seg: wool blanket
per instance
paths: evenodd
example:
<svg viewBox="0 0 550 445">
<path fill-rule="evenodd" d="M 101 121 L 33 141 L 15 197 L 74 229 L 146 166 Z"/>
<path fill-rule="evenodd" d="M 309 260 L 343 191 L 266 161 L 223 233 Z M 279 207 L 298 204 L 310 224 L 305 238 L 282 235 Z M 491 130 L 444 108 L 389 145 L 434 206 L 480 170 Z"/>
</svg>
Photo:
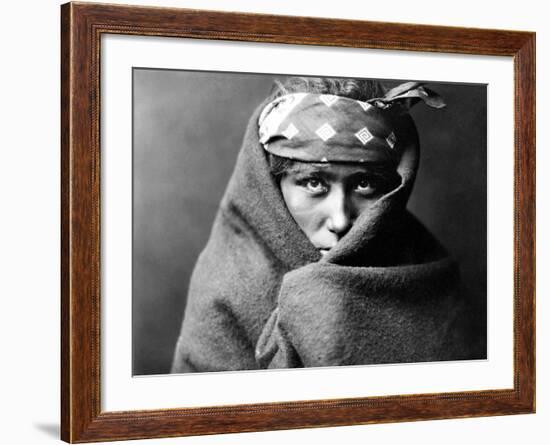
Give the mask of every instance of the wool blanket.
<svg viewBox="0 0 550 445">
<path fill-rule="evenodd" d="M 288 212 L 278 186 L 271 174 L 265 152 L 258 139 L 258 116 L 265 103 L 260 105 L 250 119 L 236 166 L 214 222 L 209 241 L 199 257 L 191 278 L 185 314 L 173 359 L 172 373 L 299 367 L 353 365 L 471 359 L 482 358 L 471 333 L 457 265 L 434 237 L 406 208 L 418 165 L 418 140 L 414 138 L 410 149 L 405 151 L 398 169 L 402 181 L 399 187 L 378 200 L 374 207 L 360 216 L 346 235 L 323 257 L 312 245 Z"/>
</svg>

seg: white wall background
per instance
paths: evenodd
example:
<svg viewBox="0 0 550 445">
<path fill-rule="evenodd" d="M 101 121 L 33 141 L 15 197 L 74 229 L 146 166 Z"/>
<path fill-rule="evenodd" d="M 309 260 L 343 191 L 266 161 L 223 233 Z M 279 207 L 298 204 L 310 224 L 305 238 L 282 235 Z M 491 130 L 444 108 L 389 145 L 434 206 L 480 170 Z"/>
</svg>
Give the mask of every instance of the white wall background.
<svg viewBox="0 0 550 445">
<path fill-rule="evenodd" d="M 39 444 L 57 441 L 59 422 L 59 71 L 59 0 L 28 0 L 24 2 L 8 2 L 2 7 L 0 87 L 0 134 L 2 159 L 0 179 L 1 206 L 0 229 L 1 268 L 0 293 L 4 302 L 0 316 L 0 330 L 2 363 L 0 381 L 1 419 L 0 442 L 12 444 L 25 443 Z M 544 273 L 550 263 L 550 232 L 545 224 L 550 209 L 544 192 L 550 188 L 550 180 L 544 171 L 550 160 L 548 150 L 550 139 L 545 123 L 550 119 L 548 73 L 550 65 L 550 32 L 545 2 L 535 0 L 488 2 L 465 0 L 458 2 L 417 1 L 369 2 L 342 0 L 335 2 L 284 0 L 189 0 L 185 1 L 135 0 L 130 2 L 118 0 L 124 3 L 358 19 L 537 31 L 538 195 L 538 241 L 537 414 L 477 419 L 467 419 L 277 432 L 238 434 L 192 438 L 151 440 L 146 443 L 202 444 L 313 443 L 387 443 L 458 444 L 487 442 L 544 444 L 548 442 L 550 417 L 550 374 L 548 341 L 550 337 L 550 306 L 545 298 L 550 289 L 550 275 Z"/>
</svg>

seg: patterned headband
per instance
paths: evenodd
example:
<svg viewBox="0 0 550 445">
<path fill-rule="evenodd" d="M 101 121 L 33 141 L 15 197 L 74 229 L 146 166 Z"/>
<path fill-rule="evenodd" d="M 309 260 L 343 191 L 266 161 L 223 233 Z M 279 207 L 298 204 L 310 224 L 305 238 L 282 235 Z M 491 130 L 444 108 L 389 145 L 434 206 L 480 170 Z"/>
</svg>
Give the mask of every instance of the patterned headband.
<svg viewBox="0 0 550 445">
<path fill-rule="evenodd" d="M 402 126 L 403 115 L 408 113 L 409 108 L 421 100 L 429 106 L 435 108 L 443 108 L 445 104 L 440 96 L 416 82 L 406 82 L 389 91 L 383 97 L 362 101 L 335 95 L 310 93 L 294 93 L 281 96 L 264 107 L 258 121 L 260 142 L 267 151 L 278 156 L 308 162 L 388 162 L 397 163 L 401 157 L 403 149 L 411 141 L 410 126 Z"/>
</svg>

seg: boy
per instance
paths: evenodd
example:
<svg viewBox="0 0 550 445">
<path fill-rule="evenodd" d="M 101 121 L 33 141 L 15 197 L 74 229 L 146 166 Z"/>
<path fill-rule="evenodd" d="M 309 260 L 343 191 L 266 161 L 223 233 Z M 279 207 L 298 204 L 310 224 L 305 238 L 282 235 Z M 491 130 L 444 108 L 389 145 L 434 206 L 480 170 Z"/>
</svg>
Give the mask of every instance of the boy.
<svg viewBox="0 0 550 445">
<path fill-rule="evenodd" d="M 434 237 L 405 209 L 418 167 L 419 146 L 416 128 L 407 110 L 419 100 L 437 109 L 444 105 L 440 97 L 418 83 L 405 83 L 384 94 L 380 86 L 373 81 L 346 79 L 292 78 L 261 105 L 251 118 L 235 170 L 222 202 L 209 239 L 192 275 L 186 312 L 174 357 L 172 372 L 193 372 L 449 360 L 479 358 L 462 313 L 463 304 L 457 266 Z"/>
</svg>

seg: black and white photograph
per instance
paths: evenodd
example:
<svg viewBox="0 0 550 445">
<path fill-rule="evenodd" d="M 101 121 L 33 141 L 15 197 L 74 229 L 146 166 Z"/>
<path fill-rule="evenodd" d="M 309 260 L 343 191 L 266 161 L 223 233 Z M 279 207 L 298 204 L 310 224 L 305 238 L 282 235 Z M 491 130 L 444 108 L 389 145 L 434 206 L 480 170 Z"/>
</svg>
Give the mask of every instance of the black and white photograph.
<svg viewBox="0 0 550 445">
<path fill-rule="evenodd" d="M 133 147 L 132 366 L 134 376 L 234 371 L 471 360 L 487 359 L 487 85 L 412 79 L 378 79 L 158 69 L 133 68 Z"/>
</svg>

